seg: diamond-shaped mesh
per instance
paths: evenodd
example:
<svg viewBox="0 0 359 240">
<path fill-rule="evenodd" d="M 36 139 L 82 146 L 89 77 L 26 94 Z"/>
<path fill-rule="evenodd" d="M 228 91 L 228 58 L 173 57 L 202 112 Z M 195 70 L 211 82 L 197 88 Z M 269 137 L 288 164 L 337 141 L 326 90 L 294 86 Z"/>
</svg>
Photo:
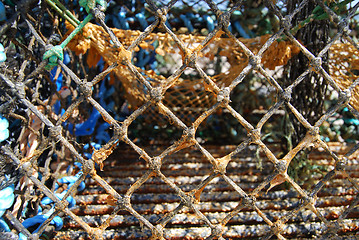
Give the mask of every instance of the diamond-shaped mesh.
<svg viewBox="0 0 359 240">
<path fill-rule="evenodd" d="M 74 1 L 47 0 L 40 3 L 36 1 L 5 1 L 7 15 L 0 30 L 8 59 L 1 66 L 0 118 L 7 123 L 0 127 L 4 133 L 10 129 L 10 136 L 2 139 L 1 147 L 2 179 L 0 201 L 4 202 L 0 228 L 7 234 L 32 239 L 57 235 L 58 238 L 128 239 L 230 239 L 249 238 L 277 239 L 315 237 L 324 239 L 354 236 L 359 226 L 357 207 L 358 201 L 357 136 L 359 116 L 357 15 L 358 1 L 229 1 L 117 1 L 108 3 L 101 1 L 80 1 L 81 7 Z M 310 43 L 304 33 L 307 28 L 315 36 Z M 328 202 L 336 206 L 327 211 Z M 93 21 L 81 26 L 93 16 Z"/>
</svg>

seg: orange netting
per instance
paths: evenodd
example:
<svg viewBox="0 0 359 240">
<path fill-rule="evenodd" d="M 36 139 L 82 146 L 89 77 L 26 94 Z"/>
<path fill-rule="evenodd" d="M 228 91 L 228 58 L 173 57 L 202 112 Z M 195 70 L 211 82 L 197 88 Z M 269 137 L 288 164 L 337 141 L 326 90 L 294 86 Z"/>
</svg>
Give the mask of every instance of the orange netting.
<svg viewBox="0 0 359 240">
<path fill-rule="evenodd" d="M 230 66 L 227 72 L 211 76 L 212 80 L 219 86 L 228 86 L 240 73 L 248 63 L 248 58 L 240 47 L 231 38 L 224 38 L 219 36 L 224 32 L 220 32 L 215 38 L 203 47 L 201 43 L 205 40 L 205 36 L 181 35 L 176 35 L 186 46 L 186 51 L 197 52 L 199 58 L 205 58 L 212 60 L 216 57 L 221 56 L 225 57 Z M 185 79 L 179 76 L 176 83 L 167 90 L 163 101 L 166 106 L 176 112 L 184 122 L 190 122 L 188 118 L 190 114 L 199 116 L 201 109 L 207 109 L 216 103 L 216 93 L 207 89 L 205 79 Z M 90 67 L 95 66 L 102 56 L 108 65 L 118 62 L 118 58 L 129 58 L 132 54 L 123 49 L 116 49 L 113 45 L 109 36 L 101 26 L 89 23 L 83 28 L 83 34 L 77 34 L 73 40 L 69 43 L 68 47 L 77 54 L 84 54 L 88 52 L 87 62 Z M 330 73 L 336 83 L 343 89 L 347 88 L 358 76 L 353 70 L 358 69 L 358 52 L 355 47 L 350 44 L 333 44 L 330 50 Z M 139 82 L 137 78 L 128 67 L 120 64 L 114 71 L 126 91 L 125 96 L 130 105 L 134 109 L 144 104 L 149 98 L 149 93 L 144 85 Z M 278 66 L 284 66 L 291 57 L 299 53 L 299 48 L 289 41 L 275 41 L 264 53 L 261 59 L 264 68 L 273 70 Z M 151 33 L 138 45 L 143 49 L 152 50 L 162 56 L 177 54 L 182 61 L 190 54 L 182 52 L 173 39 L 168 33 Z M 140 36 L 141 31 L 111 29 L 126 49 Z M 265 35 L 250 39 L 238 39 L 256 55 L 265 42 L 269 39 L 270 35 Z M 165 76 L 156 73 L 152 70 L 145 70 L 137 68 L 139 72 L 151 80 L 151 86 L 156 87 L 167 81 Z M 351 97 L 351 105 L 359 111 L 359 89 L 354 90 L 355 97 Z M 67 24 L 68 34 L 75 28 L 71 25 Z M 135 52 L 141 50 L 136 46 Z M 157 48 L 153 47 L 156 41 Z"/>
<path fill-rule="evenodd" d="M 330 49 L 330 60 L 329 58 L 330 72 L 331 76 L 342 90 L 347 89 L 359 76 L 359 51 L 352 44 L 348 43 L 337 44 L 333 45 Z M 350 99 L 350 103 L 352 107 L 359 111 L 359 86 L 356 86 L 352 92 L 352 96 Z"/>
</svg>

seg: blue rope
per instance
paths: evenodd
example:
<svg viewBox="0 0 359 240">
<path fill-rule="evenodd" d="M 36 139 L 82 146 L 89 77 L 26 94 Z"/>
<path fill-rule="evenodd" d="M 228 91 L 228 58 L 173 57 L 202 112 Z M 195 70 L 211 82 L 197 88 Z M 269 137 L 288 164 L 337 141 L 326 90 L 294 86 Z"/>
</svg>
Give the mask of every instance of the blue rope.
<svg viewBox="0 0 359 240">
<path fill-rule="evenodd" d="M 0 42 L 0 63 L 7 61 L 6 60 L 6 56 L 4 47 Z"/>
<path fill-rule="evenodd" d="M 51 215 L 54 211 L 55 207 L 56 206 L 52 205 L 51 209 L 47 212 L 43 214 L 41 206 L 39 208 L 36 216 L 24 220 L 22 224 L 25 228 L 29 228 L 38 225 L 38 227 L 31 233 L 37 233 L 41 226 Z M 55 193 L 55 196 L 62 200 L 64 196 L 67 192 L 70 187 L 83 175 L 82 170 L 74 176 L 66 176 L 59 179 L 57 181 L 55 184 L 55 191 L 59 189 L 60 185 L 58 184 L 68 184 L 67 189 L 66 189 L 60 193 Z M 51 220 L 50 224 L 55 226 L 56 231 L 60 230 L 63 226 L 63 221 L 61 217 L 56 216 Z M 69 203 L 68 207 L 70 208 L 74 207 L 76 203 L 75 199 L 71 195 L 66 199 Z M 44 197 L 41 201 L 41 205 L 46 205 L 53 204 L 52 200 L 48 197 Z M 78 191 L 82 191 L 85 187 L 85 183 L 81 182 L 77 189 Z M 21 233 L 19 235 L 19 240 L 27 240 L 26 236 Z M 81 169 L 81 164 L 75 162 L 74 165 Z M 2 206 L 1 201 L 0 206 Z M 13 204 L 11 203 L 10 207 Z"/>
<path fill-rule="evenodd" d="M 5 7 L 3 3 L 1 1 L 0 3 L 0 21 L 5 21 L 6 20 L 6 16 Z"/>
<path fill-rule="evenodd" d="M 5 118 L 0 114 L 0 142 L 4 141 L 5 140 L 9 137 L 9 123 L 7 119 Z"/>
<path fill-rule="evenodd" d="M 14 201 L 15 196 L 14 193 L 14 186 L 13 184 L 5 188 L 0 191 L 0 232 L 9 232 L 11 231 L 9 227 L 6 222 L 2 219 L 2 217 L 6 210 L 12 206 Z"/>
</svg>

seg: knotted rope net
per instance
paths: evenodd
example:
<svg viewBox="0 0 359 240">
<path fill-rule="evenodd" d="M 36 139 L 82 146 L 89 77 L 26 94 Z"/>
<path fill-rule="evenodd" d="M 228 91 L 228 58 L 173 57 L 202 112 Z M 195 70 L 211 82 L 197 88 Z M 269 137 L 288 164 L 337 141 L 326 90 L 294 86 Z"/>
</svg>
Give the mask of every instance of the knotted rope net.
<svg viewBox="0 0 359 240">
<path fill-rule="evenodd" d="M 106 2 L 101 0 L 80 0 L 78 5 L 70 1 L 49 0 L 43 2 L 25 1 L 6 1 L 6 10 L 13 14 L 0 29 L 0 33 L 4 33 L 4 49 L 0 48 L 1 56 L 6 55 L 8 59 L 1 65 L 0 82 L 3 91 L 0 92 L 1 172 L 0 221 L 2 231 L 16 238 L 38 239 L 59 234 L 58 238 L 74 238 L 79 237 L 98 239 L 128 238 L 141 239 L 206 239 L 251 238 L 253 230 L 259 230 L 257 238 L 292 238 L 294 232 L 306 237 L 331 238 L 356 237 L 359 222 L 356 218 L 359 187 L 357 176 L 358 141 L 342 134 L 343 140 L 336 145 L 328 143 L 323 128 L 328 124 L 343 120 L 340 112 L 349 114 L 351 127 L 358 123 L 358 55 L 357 28 L 351 24 L 357 13 L 359 3 L 312 0 L 301 1 L 290 12 L 283 1 L 238 1 L 222 2 L 210 0 L 202 1 L 136 1 L 120 3 L 121 8 L 133 13 L 144 26 L 143 31 L 111 29 L 106 22 Z M 316 73 L 328 86 L 331 95 L 322 109 L 318 109 L 315 122 L 309 122 L 295 106 L 291 94 L 312 73 Z M 220 147 L 224 138 L 214 138 L 218 152 L 198 137 L 207 120 L 214 116 L 227 121 L 226 115 L 241 129 L 240 138 L 230 146 Z M 182 9 L 181 4 L 185 5 L 186 13 L 198 6 L 211 12 L 211 16 L 198 10 L 198 18 L 206 19 L 207 27 L 204 36 L 185 34 L 167 25 L 167 16 Z M 331 34 L 318 54 L 313 54 L 296 36 L 297 30 L 317 21 L 326 21 L 332 28 Z M 273 19 L 268 23 L 274 27 L 265 34 L 250 38 L 251 29 L 259 29 L 260 22 L 246 29 L 230 18 L 239 17 L 241 12 L 259 7 Z M 105 218 L 96 217 L 96 222 L 80 214 L 91 212 L 91 206 L 80 206 L 75 210 L 76 200 L 87 198 L 80 191 L 93 192 L 93 186 L 101 190 L 94 201 L 108 207 Z M 290 137 L 283 133 L 291 124 L 285 124 L 287 114 L 295 117 L 306 131 L 294 146 L 290 146 L 278 153 L 278 145 L 273 141 L 281 138 L 290 143 Z M 170 204 L 156 204 L 156 197 L 143 200 L 152 206 L 146 210 L 134 205 L 138 194 L 155 181 L 166 187 L 152 187 L 170 198 Z M 300 53 L 309 60 L 301 75 L 284 85 L 283 72 L 288 62 Z M 179 135 L 170 135 L 157 146 L 153 145 L 160 116 L 165 116 L 164 128 L 174 127 Z M 325 153 L 328 158 L 325 169 L 321 171 L 306 157 L 301 157 L 304 150 Z M 327 212 L 325 208 L 326 200 L 319 200 L 332 184 L 336 186 L 334 190 L 339 201 L 334 212 Z M 116 181 L 111 173 L 119 162 L 110 162 L 111 157 L 124 162 L 120 167 L 131 169 L 121 174 L 126 176 L 122 188 L 115 187 Z M 316 6 L 308 18 L 293 27 L 292 20 L 309 4 Z M 178 180 L 176 171 L 186 165 L 202 175 Z M 252 98 L 235 100 L 238 94 L 248 92 L 262 97 L 258 102 L 262 109 L 253 109 Z M 121 92 L 112 87 L 116 84 L 120 86 L 131 111 L 121 111 L 120 103 Z M 282 187 L 278 205 L 266 199 L 278 187 Z M 118 11 L 115 4 L 116 19 L 126 28 L 123 11 Z M 152 140 L 134 138 L 132 132 L 146 132 Z M 129 227 L 119 233 L 113 224 L 116 220 Z M 190 33 L 190 15 L 179 15 Z M 240 219 L 250 210 L 256 215 L 244 223 Z M 140 124 L 133 127 L 141 117 L 152 123 L 146 128 Z M 64 224 L 63 219 L 67 219 L 67 227 L 75 226 L 76 230 L 60 232 Z M 143 56 L 155 57 L 156 61 L 141 64 Z M 254 153 L 239 164 L 238 154 Z M 259 157 L 266 163 L 265 168 L 255 168 Z M 145 9 L 146 17 L 132 5 L 140 5 Z M 230 22 L 237 28 L 244 38 L 235 35 Z M 231 200 L 230 204 L 220 204 L 225 194 Z M 289 171 L 293 164 L 299 177 L 295 178 Z M 141 164 L 128 157 L 124 152 L 134 154 Z M 211 192 L 215 184 L 220 184 L 220 191 Z M 260 112 L 254 121 L 248 113 Z M 212 61 L 218 62 L 220 67 L 214 71 Z M 141 171 L 132 171 L 131 167 L 142 166 Z M 248 230 L 248 222 L 257 223 Z M 299 168 L 307 170 L 299 176 Z M 311 100 L 312 96 L 304 95 L 304 99 Z M 183 223 L 177 219 L 187 216 Z M 252 185 L 250 179 L 259 179 Z M 251 106 L 244 110 L 238 106 Z M 180 159 L 176 153 L 184 153 Z M 274 208 L 281 211 L 272 214 Z M 79 14 L 80 22 L 73 13 Z M 246 171 L 250 177 L 243 178 Z"/>
</svg>

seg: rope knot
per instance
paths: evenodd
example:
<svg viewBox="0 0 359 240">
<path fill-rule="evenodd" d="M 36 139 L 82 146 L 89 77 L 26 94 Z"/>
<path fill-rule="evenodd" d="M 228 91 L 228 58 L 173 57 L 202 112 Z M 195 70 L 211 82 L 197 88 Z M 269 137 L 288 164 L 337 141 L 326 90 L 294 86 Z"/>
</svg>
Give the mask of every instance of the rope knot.
<svg viewBox="0 0 359 240">
<path fill-rule="evenodd" d="M 63 48 L 59 45 L 53 47 L 52 48 L 45 52 L 43 56 L 43 60 L 44 60 L 48 59 L 48 63 L 45 67 L 46 70 L 50 70 L 57 65 L 58 60 L 63 61 L 64 57 L 63 52 Z"/>
</svg>

